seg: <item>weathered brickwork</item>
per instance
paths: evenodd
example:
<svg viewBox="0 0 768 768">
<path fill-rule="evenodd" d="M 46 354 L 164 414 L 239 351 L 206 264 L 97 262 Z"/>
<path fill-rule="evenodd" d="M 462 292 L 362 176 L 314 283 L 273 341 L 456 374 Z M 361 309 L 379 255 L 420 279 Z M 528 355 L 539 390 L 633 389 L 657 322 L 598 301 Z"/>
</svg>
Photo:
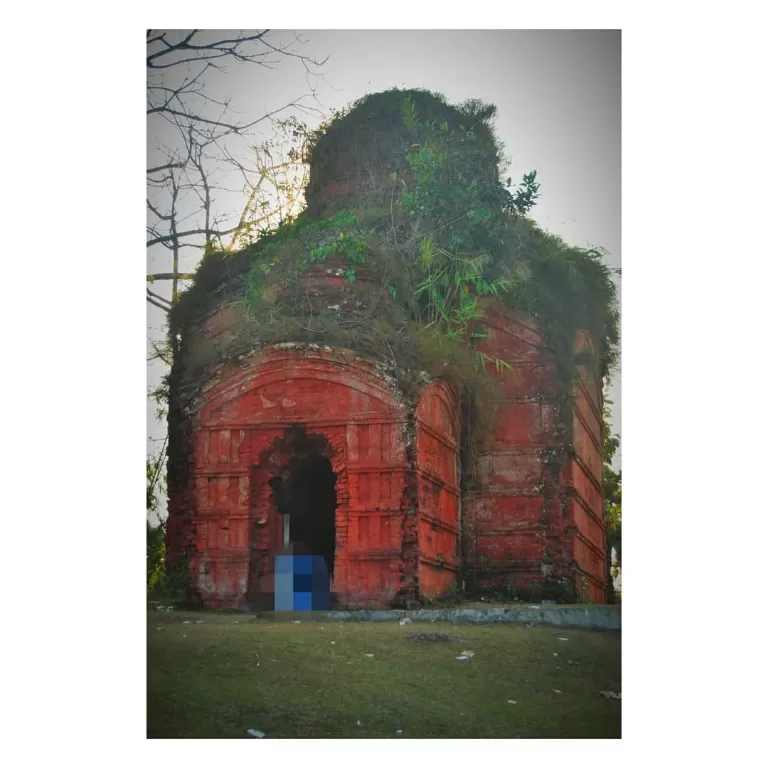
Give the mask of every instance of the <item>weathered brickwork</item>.
<svg viewBox="0 0 768 768">
<path fill-rule="evenodd" d="M 543 596 L 570 577 L 593 602 L 605 600 L 605 530 L 602 511 L 599 393 L 584 371 L 573 392 L 570 430 L 560 421 L 565 411 L 558 400 L 553 363 L 547 358 L 541 336 L 529 318 L 488 306 L 487 339 L 482 340 L 482 351 L 510 362 L 514 370 L 500 374 L 507 402 L 497 416 L 491 447 L 479 459 L 473 487 L 461 493 L 457 395 L 444 383 L 436 380 L 424 386 L 415 410 L 402 400 L 393 383 L 372 364 L 346 351 L 290 344 L 271 346 L 219 371 L 200 397 L 194 414 L 183 431 L 190 443 L 185 486 L 172 492 L 168 550 L 188 550 L 192 592 L 205 606 L 241 608 L 256 603 L 274 589 L 274 555 L 284 547 L 282 521 L 271 496 L 270 479 L 279 476 L 297 451 L 307 450 L 296 443 L 297 424 L 317 455 L 329 459 L 335 478 L 335 557 L 332 587 L 342 606 L 387 606 L 447 593 L 462 577 L 471 588 L 497 588 L 510 584 Z M 226 307 L 205 323 L 206 334 L 228 333 L 227 322 L 236 322 L 237 313 Z"/>
<path fill-rule="evenodd" d="M 487 355 L 510 363 L 512 371 L 489 369 L 499 379 L 506 401 L 496 416 L 492 440 L 473 464 L 472 477 L 460 461 L 462 438 L 458 393 L 441 380 L 423 380 L 420 391 L 406 398 L 383 368 L 347 350 L 293 343 L 266 345 L 240 357 L 236 363 L 210 367 L 206 379 L 185 378 L 184 365 L 194 368 L 196 355 L 234 340 L 244 310 L 237 297 L 222 301 L 217 309 L 187 331 L 185 363 L 174 368 L 170 379 L 167 549 L 171 567 L 186 555 L 190 598 L 210 608 L 268 607 L 274 588 L 274 556 L 284 551 L 292 513 L 315 502 L 325 526 L 314 535 L 329 563 L 332 591 L 341 607 L 399 606 L 445 594 L 462 583 L 470 590 L 514 588 L 540 598 L 559 598 L 570 588 L 576 598 L 606 601 L 606 550 L 602 489 L 600 383 L 581 366 L 572 392 L 562 393 L 554 363 L 533 317 L 511 312 L 494 300 L 483 300 L 485 337 L 476 346 Z M 311 265 L 300 279 L 308 296 L 341 313 L 353 312 L 376 292 L 387 300 L 387 291 L 361 266 L 354 289 L 344 276 L 345 261 L 331 256 L 325 263 Z M 578 334 L 576 352 L 590 348 L 589 335 Z M 321 190 L 326 197 L 352 191 L 331 185 Z M 333 499 L 322 494 L 332 485 Z M 300 483 L 313 483 L 309 493 Z"/>
<path fill-rule="evenodd" d="M 486 304 L 486 337 L 478 345 L 484 353 L 509 362 L 513 371 L 500 373 L 507 401 L 497 417 L 492 445 L 480 459 L 473 487 L 463 496 L 465 571 L 471 585 L 477 589 L 514 585 L 518 591 L 541 597 L 559 597 L 568 583 L 574 586 L 578 596 L 602 603 L 606 599 L 605 558 L 605 530 L 603 518 L 599 391 L 584 367 L 579 367 L 579 378 L 572 394 L 570 425 L 563 422 L 569 412 L 558 394 L 554 363 L 549 358 L 541 335 L 530 317 L 510 312 L 497 303 Z M 590 342 L 582 333 L 577 342 L 577 351 Z"/>
</svg>

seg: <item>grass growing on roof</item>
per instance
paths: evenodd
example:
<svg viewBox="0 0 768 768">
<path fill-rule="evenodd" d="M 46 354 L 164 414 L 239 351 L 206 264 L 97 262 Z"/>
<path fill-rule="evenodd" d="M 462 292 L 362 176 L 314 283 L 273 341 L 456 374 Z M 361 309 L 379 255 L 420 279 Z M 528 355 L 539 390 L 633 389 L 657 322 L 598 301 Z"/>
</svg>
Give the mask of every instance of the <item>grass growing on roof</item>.
<svg viewBox="0 0 768 768">
<path fill-rule="evenodd" d="M 451 107 L 438 93 L 393 90 L 364 97 L 321 128 L 310 146 L 312 168 L 307 211 L 237 254 L 211 253 L 204 257 L 193 285 L 181 297 L 169 316 L 171 338 L 181 338 L 179 360 L 189 380 L 202 382 L 212 368 L 269 343 L 289 341 L 318 343 L 353 350 L 387 366 L 405 396 L 416 396 L 424 373 L 449 380 L 461 394 L 465 434 L 471 456 L 488 437 L 502 393 L 486 372 L 486 367 L 510 368 L 505 361 L 484 359 L 473 350 L 483 316 L 479 300 L 493 296 L 510 308 L 533 316 L 545 335 L 548 349 L 556 363 L 566 401 L 578 364 L 586 364 L 598 380 L 609 376 L 618 358 L 617 290 L 600 251 L 575 248 L 540 229 L 528 216 L 540 192 L 534 171 L 514 190 L 511 179 L 501 180 L 501 147 L 493 132 L 494 107 L 475 100 Z M 228 302 L 238 302 L 246 311 L 234 337 L 195 349 L 184 345 L 190 328 L 214 308 Z M 313 268 L 340 264 L 345 283 L 340 303 L 312 295 L 303 277 Z M 323 186 L 343 175 L 363 175 L 367 180 L 347 196 L 335 195 L 317 203 Z M 595 343 L 596 357 L 573 353 L 576 333 L 586 329 Z"/>
</svg>

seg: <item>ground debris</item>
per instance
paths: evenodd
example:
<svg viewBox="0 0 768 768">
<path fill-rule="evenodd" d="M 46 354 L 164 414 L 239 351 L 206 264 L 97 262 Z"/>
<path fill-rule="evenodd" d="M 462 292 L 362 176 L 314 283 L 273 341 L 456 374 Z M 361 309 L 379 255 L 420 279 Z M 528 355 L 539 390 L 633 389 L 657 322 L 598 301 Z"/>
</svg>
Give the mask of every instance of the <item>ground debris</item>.
<svg viewBox="0 0 768 768">
<path fill-rule="evenodd" d="M 621 693 L 617 693 L 612 691 L 600 691 L 600 694 L 607 698 L 621 699 Z"/>
<path fill-rule="evenodd" d="M 254 729 L 248 729 L 247 734 L 256 738 L 264 738 L 266 734 L 262 732 Z"/>
<path fill-rule="evenodd" d="M 400 626 L 405 626 L 411 623 L 411 619 L 408 617 L 403 617 L 399 622 Z"/>
</svg>

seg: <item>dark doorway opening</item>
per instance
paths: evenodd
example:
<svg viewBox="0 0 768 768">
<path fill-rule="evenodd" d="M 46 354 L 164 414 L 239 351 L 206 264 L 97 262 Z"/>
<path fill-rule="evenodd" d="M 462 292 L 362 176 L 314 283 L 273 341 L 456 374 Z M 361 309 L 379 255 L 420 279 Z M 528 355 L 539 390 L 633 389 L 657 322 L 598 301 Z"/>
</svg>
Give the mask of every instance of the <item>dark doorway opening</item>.
<svg viewBox="0 0 768 768">
<path fill-rule="evenodd" d="M 291 458 L 282 475 L 271 480 L 273 502 L 285 520 L 284 530 L 295 554 L 314 555 L 324 557 L 330 578 L 333 576 L 336 538 L 335 515 L 337 505 L 335 481 L 336 477 L 329 459 L 321 455 L 305 454 Z"/>
</svg>

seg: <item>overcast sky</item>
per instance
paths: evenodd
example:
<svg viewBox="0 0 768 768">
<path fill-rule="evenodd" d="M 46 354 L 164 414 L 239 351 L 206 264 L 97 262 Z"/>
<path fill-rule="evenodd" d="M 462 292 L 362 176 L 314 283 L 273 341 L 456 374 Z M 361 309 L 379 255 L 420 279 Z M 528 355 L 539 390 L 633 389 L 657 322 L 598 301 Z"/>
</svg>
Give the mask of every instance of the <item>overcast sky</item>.
<svg viewBox="0 0 768 768">
<path fill-rule="evenodd" d="M 496 131 L 511 161 L 508 175 L 519 181 L 525 171 L 537 170 L 541 196 L 531 215 L 540 226 L 575 246 L 600 246 L 609 251 L 606 260 L 613 267 L 621 266 L 621 40 L 619 31 L 344 31 L 299 31 L 305 43 L 294 46 L 296 51 L 320 60 L 328 56 L 321 78 L 309 78 L 324 109 L 340 108 L 367 93 L 398 87 L 426 88 L 444 94 L 452 104 L 474 97 L 497 105 Z M 296 98 L 307 90 L 307 73 L 299 61 L 288 59 L 271 70 L 249 66 L 236 66 L 214 83 L 217 93 L 231 98 L 233 106 L 244 115 L 256 116 Z M 614 432 L 621 433 L 620 375 L 618 371 L 608 397 L 614 401 Z M 164 313 L 148 306 L 149 336 L 157 338 L 163 334 Z M 148 267 L 153 271 L 167 271 L 171 265 L 166 253 L 151 253 Z M 164 435 L 165 427 L 153 418 L 151 408 L 148 423 L 149 438 L 156 440 Z M 150 387 L 156 384 L 163 371 L 150 365 Z M 182 269 L 192 269 L 197 258 L 189 249 Z M 303 116 L 310 125 L 318 124 L 320 117 Z M 149 135 L 149 154 L 158 136 Z"/>
</svg>

